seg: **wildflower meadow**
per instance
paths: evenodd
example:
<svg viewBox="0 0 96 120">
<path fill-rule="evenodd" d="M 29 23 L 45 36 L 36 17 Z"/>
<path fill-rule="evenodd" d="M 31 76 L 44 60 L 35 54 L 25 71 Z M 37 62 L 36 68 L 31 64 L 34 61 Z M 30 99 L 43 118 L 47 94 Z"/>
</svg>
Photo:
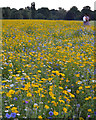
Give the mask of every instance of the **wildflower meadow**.
<svg viewBox="0 0 96 120">
<path fill-rule="evenodd" d="M 80 120 L 89 119 L 91 118 L 95 120 L 96 116 L 95 106 L 94 103 L 96 99 L 95 93 L 96 89 L 96 81 L 94 77 L 94 25 L 87 26 L 83 26 L 83 21 L 76 21 L 54 20 L 2 20 L 2 114 L 3 118 L 15 118 L 19 119 L 22 118 L 33 118 L 44 119 L 49 120 L 47 119 L 61 118 L 65 120 L 71 119 L 75 119 L 79 118 Z"/>
</svg>

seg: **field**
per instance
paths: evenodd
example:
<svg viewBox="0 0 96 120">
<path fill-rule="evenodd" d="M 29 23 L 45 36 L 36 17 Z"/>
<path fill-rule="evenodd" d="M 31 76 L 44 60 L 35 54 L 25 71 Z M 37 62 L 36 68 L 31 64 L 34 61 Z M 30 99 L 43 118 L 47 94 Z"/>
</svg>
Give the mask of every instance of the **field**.
<svg viewBox="0 0 96 120">
<path fill-rule="evenodd" d="M 95 83 L 96 83 L 94 76 L 94 28 L 93 24 L 90 26 L 83 26 L 83 22 L 79 21 L 67 21 L 59 20 L 61 21 L 49 20 L 3 20 L 2 23 L 3 28 L 2 29 L 2 112 L 3 118 L 37 118 L 41 119 L 44 118 L 48 119 L 55 118 L 62 118 L 65 120 L 74 118 L 75 119 L 79 118 L 80 120 L 87 119 L 91 118 L 95 120 L 96 114 L 95 107 L 94 103 L 96 99 L 95 94 L 96 87 Z"/>
</svg>

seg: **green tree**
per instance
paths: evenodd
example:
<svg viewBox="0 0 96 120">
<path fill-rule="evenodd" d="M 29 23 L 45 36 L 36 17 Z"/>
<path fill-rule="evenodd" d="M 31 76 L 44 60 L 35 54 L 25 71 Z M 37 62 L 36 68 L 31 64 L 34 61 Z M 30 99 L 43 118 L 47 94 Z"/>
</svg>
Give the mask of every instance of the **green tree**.
<svg viewBox="0 0 96 120">
<path fill-rule="evenodd" d="M 94 10 L 93 17 L 94 20 L 96 20 L 96 10 Z"/>
<path fill-rule="evenodd" d="M 76 20 L 80 19 L 81 14 L 77 7 L 75 6 L 73 6 L 67 13 L 65 19 L 70 20 Z"/>
<path fill-rule="evenodd" d="M 10 17 L 11 19 L 15 19 L 15 14 L 17 10 L 18 9 L 13 8 L 12 7 L 11 11 L 10 15 L 11 13 Z"/>
<path fill-rule="evenodd" d="M 0 19 L 2 19 L 2 8 L 0 8 Z"/>
<path fill-rule="evenodd" d="M 10 7 L 3 7 L 2 9 L 2 13 L 3 19 L 10 19 L 10 14 L 11 10 L 10 12 Z"/>
<path fill-rule="evenodd" d="M 57 15 L 58 16 L 57 20 L 58 19 L 61 20 L 59 19 L 63 20 L 65 18 L 66 14 L 66 10 L 65 10 L 60 7 L 59 8 Z"/>
<path fill-rule="evenodd" d="M 41 13 L 37 13 L 35 18 L 38 19 L 45 19 L 45 16 Z"/>
<path fill-rule="evenodd" d="M 23 17 L 20 13 L 19 11 L 14 8 L 13 9 L 12 7 L 11 12 L 10 18 L 13 19 L 22 19 Z"/>
<path fill-rule="evenodd" d="M 44 19 L 49 19 L 50 15 L 50 10 L 47 8 L 43 7 L 39 9 L 38 8 L 37 13 L 41 13 L 42 14 Z"/>
<path fill-rule="evenodd" d="M 50 19 L 53 20 L 54 20 L 58 19 L 58 10 L 53 9 L 51 10 L 50 11 Z"/>
</svg>

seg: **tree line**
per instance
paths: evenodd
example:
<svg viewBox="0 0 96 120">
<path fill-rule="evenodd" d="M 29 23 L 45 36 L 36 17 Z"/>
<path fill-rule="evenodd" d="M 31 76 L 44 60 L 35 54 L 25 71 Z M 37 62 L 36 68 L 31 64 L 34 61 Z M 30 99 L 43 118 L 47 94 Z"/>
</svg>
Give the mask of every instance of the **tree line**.
<svg viewBox="0 0 96 120">
<path fill-rule="evenodd" d="M 58 10 L 53 9 L 49 10 L 47 7 L 43 7 L 36 10 L 35 6 L 35 2 L 33 2 L 32 4 L 31 2 L 31 7 L 28 6 L 24 8 L 21 8 L 18 10 L 14 8 L 11 9 L 10 7 L 3 7 L 2 10 L 2 19 L 39 19 L 54 20 L 82 20 L 82 17 L 86 14 L 88 14 L 91 20 L 96 20 L 96 10 L 92 11 L 90 6 L 84 6 L 82 10 L 81 11 L 79 10 L 78 9 L 76 6 L 74 6 L 71 8 L 69 8 L 71 9 L 67 11 L 63 8 L 61 7 L 60 6 Z"/>
</svg>

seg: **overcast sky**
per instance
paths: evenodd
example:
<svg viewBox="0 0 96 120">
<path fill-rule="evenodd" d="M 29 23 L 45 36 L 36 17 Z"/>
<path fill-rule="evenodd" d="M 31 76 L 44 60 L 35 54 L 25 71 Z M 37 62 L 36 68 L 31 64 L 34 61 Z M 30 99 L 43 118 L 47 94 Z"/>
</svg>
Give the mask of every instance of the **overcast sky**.
<svg viewBox="0 0 96 120">
<path fill-rule="evenodd" d="M 34 2 L 35 2 L 36 9 L 43 7 L 48 7 L 50 9 L 58 9 L 58 7 L 61 7 L 65 9 L 65 10 L 69 10 L 72 6 L 77 6 L 79 10 L 83 10 L 81 9 L 85 6 L 90 6 L 92 11 L 93 9 L 94 11 L 94 5 L 95 7 L 94 3 L 96 0 L 0 0 L 0 7 L 7 7 L 19 9 L 20 8 L 24 8 L 28 6 L 31 6 L 31 3 Z"/>
</svg>

